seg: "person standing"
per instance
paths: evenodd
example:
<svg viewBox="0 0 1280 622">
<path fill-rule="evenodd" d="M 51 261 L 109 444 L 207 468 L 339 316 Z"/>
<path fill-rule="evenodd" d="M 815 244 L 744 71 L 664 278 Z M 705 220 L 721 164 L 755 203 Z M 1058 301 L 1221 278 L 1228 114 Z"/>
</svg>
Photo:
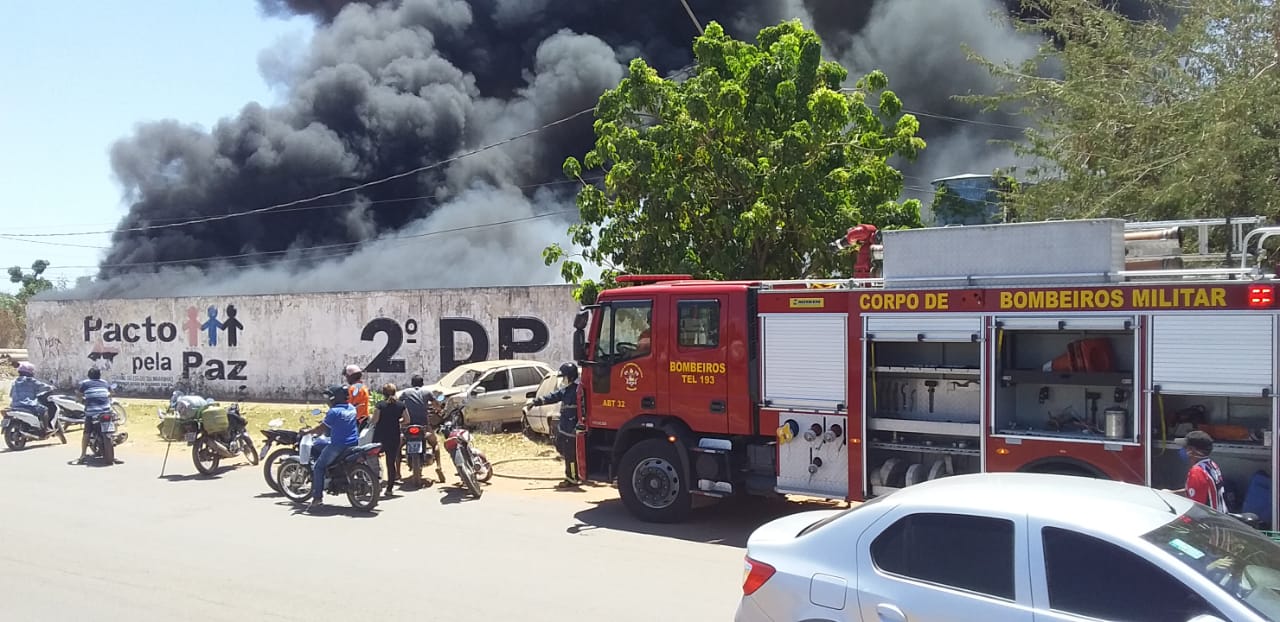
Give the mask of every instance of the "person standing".
<svg viewBox="0 0 1280 622">
<path fill-rule="evenodd" d="M 1224 499 L 1225 491 L 1224 482 L 1220 468 L 1210 457 L 1214 444 L 1212 437 L 1204 431 L 1194 430 L 1187 434 L 1185 438 L 1177 441 L 1182 447 L 1180 453 L 1190 465 L 1184 488 L 1172 492 L 1186 496 L 1192 500 L 1224 513 L 1228 511 Z"/>
<path fill-rule="evenodd" d="M 554 392 L 534 399 L 529 403 L 533 406 L 561 403 L 560 416 L 556 433 L 555 444 L 565 463 L 565 479 L 557 487 L 564 488 L 580 486 L 581 482 L 577 469 L 576 443 L 576 435 L 579 425 L 578 419 L 579 383 L 578 369 L 574 363 L 565 363 L 560 366 L 558 374 L 569 382 L 566 386 Z"/>
<path fill-rule="evenodd" d="M 373 442 L 381 444 L 387 467 L 387 482 L 385 495 L 389 497 L 400 478 L 400 468 L 401 426 L 408 425 L 409 419 L 406 407 L 396 396 L 396 385 L 387 382 L 380 390 L 385 399 L 378 404 L 369 424 L 373 426 Z"/>
<path fill-rule="evenodd" d="M 370 415 L 369 411 L 370 393 L 362 381 L 363 371 L 358 365 L 347 365 L 344 371 L 344 377 L 348 386 L 348 403 L 354 407 L 359 428 L 363 430 L 366 426 Z"/>
</svg>

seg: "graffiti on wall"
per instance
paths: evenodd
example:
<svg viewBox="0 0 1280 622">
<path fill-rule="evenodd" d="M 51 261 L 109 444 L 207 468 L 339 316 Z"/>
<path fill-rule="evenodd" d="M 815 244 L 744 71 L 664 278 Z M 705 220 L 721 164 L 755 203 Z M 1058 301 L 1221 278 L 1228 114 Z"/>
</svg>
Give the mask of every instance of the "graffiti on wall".
<svg viewBox="0 0 1280 622">
<path fill-rule="evenodd" d="M 140 352 L 128 358 L 128 373 L 136 376 L 145 372 L 170 372 L 176 369 L 183 380 L 190 380 L 194 377 L 210 380 L 248 381 L 247 373 L 248 361 L 216 356 L 202 350 L 203 346 L 217 348 L 220 336 L 227 347 L 235 348 L 246 325 L 238 318 L 238 311 L 232 303 L 225 307 L 225 319 L 219 319 L 219 306 L 209 306 L 204 309 L 204 318 L 200 318 L 200 310 L 195 306 L 187 307 L 181 333 L 186 339 L 185 348 L 176 361 L 159 350 Z M 176 342 L 180 336 L 178 323 L 173 321 L 157 321 L 149 314 L 137 322 L 115 322 L 93 314 L 83 317 L 83 341 L 93 345 L 87 356 L 100 369 L 111 370 L 120 351 L 118 344 L 163 344 Z"/>
<path fill-rule="evenodd" d="M 518 354 L 536 354 L 546 348 L 550 339 L 550 332 L 546 324 L 538 318 L 527 316 L 497 317 L 498 342 L 496 352 L 491 347 L 490 335 L 482 324 L 470 318 L 458 317 L 446 317 L 438 319 L 440 373 L 447 373 L 461 365 L 491 359 L 512 359 Z M 380 317 L 367 322 L 360 334 L 360 339 L 367 342 L 376 341 L 380 334 L 386 338 L 380 350 L 363 368 L 368 373 L 393 373 L 402 374 L 406 372 L 406 360 L 396 357 L 404 346 L 418 344 L 420 323 L 412 317 L 401 322 L 392 318 Z"/>
<path fill-rule="evenodd" d="M 567 287 L 546 286 L 529 288 L 492 288 L 329 295 L 314 294 L 166 299 L 139 299 L 84 301 L 33 301 L 28 311 L 28 345 L 42 373 L 62 386 L 74 386 L 93 365 L 129 394 L 167 395 L 174 387 L 219 397 L 244 389 L 250 398 L 305 398 L 319 386 L 339 380 L 342 367 L 354 363 L 365 369 L 367 383 L 407 383 L 413 373 L 433 380 L 467 363 L 498 359 L 532 359 L 555 365 L 571 357 L 570 337 L 577 304 Z"/>
</svg>

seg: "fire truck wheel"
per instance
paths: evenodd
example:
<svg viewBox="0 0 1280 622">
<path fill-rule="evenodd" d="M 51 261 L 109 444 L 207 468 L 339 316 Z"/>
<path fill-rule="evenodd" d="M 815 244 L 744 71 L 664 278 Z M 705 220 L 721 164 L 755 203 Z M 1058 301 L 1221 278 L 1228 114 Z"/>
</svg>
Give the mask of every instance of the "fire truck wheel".
<svg viewBox="0 0 1280 622">
<path fill-rule="evenodd" d="M 686 478 L 680 471 L 680 460 L 675 446 L 664 439 L 649 439 L 637 443 L 625 453 L 620 463 L 619 488 L 621 498 L 631 513 L 646 522 L 668 523 L 681 521 L 691 510 L 691 497 Z"/>
</svg>

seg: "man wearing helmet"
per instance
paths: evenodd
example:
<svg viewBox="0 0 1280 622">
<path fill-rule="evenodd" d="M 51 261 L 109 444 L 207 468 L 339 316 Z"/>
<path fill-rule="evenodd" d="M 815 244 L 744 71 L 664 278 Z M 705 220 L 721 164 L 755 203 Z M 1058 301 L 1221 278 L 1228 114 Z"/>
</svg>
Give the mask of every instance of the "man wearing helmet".
<svg viewBox="0 0 1280 622">
<path fill-rule="evenodd" d="M 11 408 L 35 414 L 40 418 L 42 424 L 48 429 L 49 423 L 46 419 L 47 413 L 46 407 L 38 402 L 37 397 L 41 392 L 53 390 L 53 386 L 38 380 L 34 377 L 35 367 L 32 363 L 24 361 L 18 364 L 19 377 L 14 381 L 10 389 Z"/>
<path fill-rule="evenodd" d="M 312 451 L 321 451 L 313 469 L 312 500 L 306 509 L 311 510 L 322 502 L 326 470 L 337 458 L 345 448 L 355 446 L 358 442 L 358 432 L 355 408 L 348 403 L 348 388 L 335 385 L 326 389 L 324 393 L 330 404 L 330 408 L 326 414 L 323 422 L 303 434 L 321 434 L 328 432 L 329 438 L 319 437 L 315 439 Z"/>
<path fill-rule="evenodd" d="M 370 393 L 368 389 L 362 382 L 362 369 L 356 365 L 347 365 L 344 371 L 344 377 L 348 386 L 348 402 L 354 407 L 359 426 L 362 430 L 370 415 L 369 411 Z"/>
<path fill-rule="evenodd" d="M 533 406 L 561 403 L 560 416 L 555 440 L 555 444 L 565 463 L 565 479 L 557 486 L 562 488 L 579 486 L 581 482 L 577 472 L 576 435 L 579 426 L 578 417 L 579 392 L 578 369 L 574 363 L 565 363 L 560 366 L 558 374 L 569 382 L 566 386 L 554 392 L 534 399 L 529 404 Z M 524 409 L 527 415 L 528 406 Z"/>
</svg>

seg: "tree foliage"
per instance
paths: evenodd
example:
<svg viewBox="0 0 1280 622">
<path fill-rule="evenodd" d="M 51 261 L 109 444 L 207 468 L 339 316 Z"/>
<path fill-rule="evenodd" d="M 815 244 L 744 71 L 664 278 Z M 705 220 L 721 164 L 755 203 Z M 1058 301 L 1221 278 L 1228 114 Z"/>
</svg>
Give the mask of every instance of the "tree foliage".
<svg viewBox="0 0 1280 622">
<path fill-rule="evenodd" d="M 1024 173 L 1022 181 L 1035 182 L 1010 198 L 1031 217 L 1126 217 L 1140 220 L 1280 214 L 1280 108 L 1274 105 L 1280 92 L 1280 13 L 1274 1 L 1190 0 L 1151 2 L 1154 18 L 1134 21 L 1107 10 L 1095 0 L 1024 0 L 1024 4 L 1041 18 L 1021 25 L 1051 35 L 1038 56 L 1018 66 L 980 60 L 1008 86 L 997 96 L 979 99 L 990 105 L 1019 105 L 1033 125 L 1018 148 L 1040 164 Z"/>
<path fill-rule="evenodd" d="M 564 279 L 580 285 L 576 295 L 589 301 L 620 272 L 681 273 L 716 279 L 763 279 L 831 276 L 844 273 L 851 262 L 828 247 L 850 227 L 865 222 L 885 228 L 919 227 L 919 201 L 896 202 L 904 185 L 902 175 L 885 161 L 895 155 L 913 158 L 925 146 L 916 117 L 902 113 L 902 102 L 888 87 L 888 78 L 878 70 L 865 75 L 853 88 L 841 89 L 849 73 L 841 65 L 823 60 L 819 37 L 794 21 L 763 29 L 753 44 L 732 39 L 714 22 L 695 40 L 693 76 L 682 82 L 662 78 L 642 59 L 633 60 L 622 83 L 603 94 L 596 109 L 595 146 L 582 160 L 567 158 L 563 171 L 582 185 L 576 200 L 582 221 L 569 229 L 573 242 L 584 249 L 580 258 L 603 269 L 601 284 L 585 278 L 581 264 L 556 245 L 543 252 L 548 266 L 561 260 Z"/>
<path fill-rule="evenodd" d="M 21 286 L 15 297 L 20 302 L 24 303 L 29 299 L 39 293 L 53 288 L 54 284 L 42 276 L 50 264 L 45 260 L 38 260 L 32 263 L 31 272 L 26 272 L 19 266 L 9 267 L 8 272 L 11 282 Z"/>
</svg>

